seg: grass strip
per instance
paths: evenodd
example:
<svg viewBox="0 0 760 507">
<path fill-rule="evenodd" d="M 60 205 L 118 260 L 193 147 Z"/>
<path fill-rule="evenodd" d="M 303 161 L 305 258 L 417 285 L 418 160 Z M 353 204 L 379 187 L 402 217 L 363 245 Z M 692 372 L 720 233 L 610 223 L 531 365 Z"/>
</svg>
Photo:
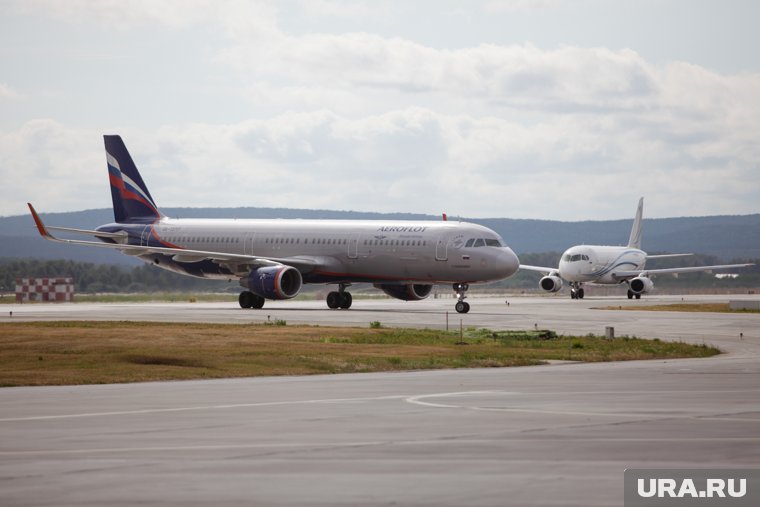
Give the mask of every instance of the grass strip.
<svg viewBox="0 0 760 507">
<path fill-rule="evenodd" d="M 598 309 L 609 310 L 646 311 L 690 312 L 721 313 L 760 313 L 760 310 L 744 309 L 730 309 L 729 303 L 678 303 L 676 304 L 637 306 L 609 306 Z"/>
<path fill-rule="evenodd" d="M 67 321 L 66 322 L 0 323 L 0 386 L 89 384 L 283 375 L 297 375 L 455 368 L 520 366 L 540 364 L 550 360 L 601 361 L 710 356 L 720 352 L 712 347 L 634 338 L 605 339 L 601 337 L 561 337 L 550 332 L 496 332 L 470 329 L 461 340 L 459 333 L 425 329 L 363 328 L 221 324 Z"/>
</svg>

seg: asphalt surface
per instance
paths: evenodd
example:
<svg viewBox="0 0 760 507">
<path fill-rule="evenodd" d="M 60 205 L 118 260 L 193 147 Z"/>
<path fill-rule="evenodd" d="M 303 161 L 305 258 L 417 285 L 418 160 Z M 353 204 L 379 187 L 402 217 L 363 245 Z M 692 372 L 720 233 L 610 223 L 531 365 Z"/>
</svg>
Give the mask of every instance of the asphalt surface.
<svg viewBox="0 0 760 507">
<path fill-rule="evenodd" d="M 760 315 L 611 311 L 592 308 L 645 303 L 620 299 L 511 298 L 506 300 L 471 298 L 472 313 L 461 316 L 451 311 L 453 300 L 430 300 L 414 303 L 358 300 L 350 311 L 328 311 L 318 302 L 271 303 L 262 311 L 242 310 L 230 304 L 64 305 L 13 306 L 14 319 L 94 319 L 252 322 L 279 319 L 292 323 L 362 325 L 377 320 L 384 325 L 444 327 L 448 309 L 449 327 L 473 326 L 497 329 L 539 327 L 566 333 L 603 333 L 606 326 L 615 326 L 615 333 L 719 345 L 727 354 L 706 359 L 590 364 L 558 364 L 538 367 L 154 383 L 67 387 L 7 388 L 0 391 L 0 505 L 265 505 L 606 506 L 623 504 L 623 471 L 627 468 L 760 468 Z M 680 302 L 680 298 L 648 298 L 647 303 Z"/>
</svg>

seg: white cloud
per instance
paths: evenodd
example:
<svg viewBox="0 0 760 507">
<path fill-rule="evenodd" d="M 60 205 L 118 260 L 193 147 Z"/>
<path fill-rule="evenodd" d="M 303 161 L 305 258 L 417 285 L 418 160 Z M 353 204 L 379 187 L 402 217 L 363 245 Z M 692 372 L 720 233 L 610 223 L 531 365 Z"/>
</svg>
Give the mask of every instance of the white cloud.
<svg viewBox="0 0 760 507">
<path fill-rule="evenodd" d="M 68 0 L 64 2 L 57 0 L 27 0 L 11 4 L 18 10 L 22 12 L 48 15 L 71 23 L 100 25 L 121 31 L 140 29 L 146 23 L 155 23 L 165 27 L 176 29 L 188 28 L 218 17 L 218 11 L 223 3 L 206 0 L 163 0 L 159 2 L 148 0 L 131 0 L 127 2 L 116 0 Z"/>
<path fill-rule="evenodd" d="M 74 210 L 110 206 L 110 194 L 107 189 L 107 178 L 104 172 L 95 170 L 104 166 L 102 150 L 98 150 L 100 136 L 92 131 L 67 127 L 49 119 L 40 119 L 27 122 L 16 132 L 0 132 L 0 165 L 3 169 L 3 183 L 0 187 L 0 215 L 26 213 L 26 202 L 31 202 L 42 210 Z"/>
<path fill-rule="evenodd" d="M 527 12 L 554 8 L 560 5 L 561 0 L 489 0 L 485 2 L 484 7 L 487 12 L 504 13 Z"/>
<path fill-rule="evenodd" d="M 212 122 L 200 115 L 196 124 L 171 124 L 171 119 L 122 132 L 159 205 L 272 206 L 371 210 L 568 219 L 630 214 L 618 205 L 646 195 L 649 215 L 756 212 L 760 191 L 760 147 L 754 138 L 760 129 L 760 74 L 724 75 L 684 61 L 655 65 L 631 49 L 561 46 L 546 50 L 529 43 L 514 45 L 483 44 L 457 49 L 439 49 L 411 40 L 368 33 L 287 33 L 279 24 L 281 4 L 245 2 L 88 2 L 44 3 L 58 18 L 111 25 L 125 31 L 154 26 L 179 31 L 215 28 L 224 45 L 207 49 L 214 63 L 209 67 L 252 113 Z M 24 212 L 16 196 L 39 193 L 58 210 L 91 207 L 72 197 L 81 188 L 96 202 L 109 204 L 107 188 L 98 175 L 104 170 L 99 132 L 37 119 L 0 136 L 3 167 L 15 171 L 24 168 L 55 185 L 41 189 L 30 181 L 15 181 L 10 190 L 3 189 L 1 213 Z M 325 1 L 312 6 L 328 16 L 339 16 L 346 4 Z M 501 8 L 552 7 L 554 2 L 501 2 Z"/>
<path fill-rule="evenodd" d="M 4 83 L 0 83 L 0 101 L 13 101 L 17 100 L 21 98 L 21 94 L 20 94 L 12 88 Z"/>
</svg>

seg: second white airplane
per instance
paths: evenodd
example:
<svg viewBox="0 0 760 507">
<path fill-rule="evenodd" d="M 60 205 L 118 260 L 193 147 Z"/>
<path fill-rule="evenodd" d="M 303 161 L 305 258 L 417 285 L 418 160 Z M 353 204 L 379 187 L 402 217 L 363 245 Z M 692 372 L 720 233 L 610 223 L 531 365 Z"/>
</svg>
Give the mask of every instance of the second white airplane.
<svg viewBox="0 0 760 507">
<path fill-rule="evenodd" d="M 451 284 L 457 296 L 456 312 L 467 313 L 471 307 L 464 299 L 470 283 L 496 281 L 513 275 L 519 267 L 519 259 L 497 233 L 488 228 L 472 223 L 447 221 L 271 220 L 197 219 L 175 219 L 164 216 L 159 210 L 121 138 L 108 134 L 104 139 L 115 221 L 92 230 L 45 226 L 30 203 L 29 207 L 40 233 L 45 239 L 72 244 L 111 248 L 161 268 L 200 278 L 237 280 L 244 289 L 238 298 L 242 308 L 262 308 L 266 299 L 274 300 L 294 298 L 305 284 L 337 284 L 338 290 L 327 294 L 327 307 L 347 309 L 352 305 L 352 295 L 344 289 L 353 283 L 371 283 L 392 297 L 403 300 L 421 300 L 429 295 L 434 284 Z M 57 238 L 51 234 L 53 230 L 93 236 L 100 241 L 87 241 Z"/>
<path fill-rule="evenodd" d="M 642 294 L 652 291 L 654 284 L 650 277 L 659 274 L 674 274 L 690 272 L 698 272 L 745 267 L 754 264 L 738 264 L 652 269 L 644 269 L 647 259 L 685 256 L 690 254 L 649 255 L 641 249 L 643 202 L 643 196 L 639 201 L 637 210 L 627 246 L 608 246 L 576 245 L 566 250 L 562 255 L 557 268 L 524 265 L 520 265 L 520 269 L 540 272 L 544 274 L 539 283 L 542 289 L 549 292 L 557 292 L 563 287 L 563 281 L 567 281 L 571 287 L 570 294 L 572 299 L 582 299 L 584 295 L 583 283 L 617 285 L 624 283 L 628 286 L 627 294 L 629 299 L 640 299 Z"/>
</svg>

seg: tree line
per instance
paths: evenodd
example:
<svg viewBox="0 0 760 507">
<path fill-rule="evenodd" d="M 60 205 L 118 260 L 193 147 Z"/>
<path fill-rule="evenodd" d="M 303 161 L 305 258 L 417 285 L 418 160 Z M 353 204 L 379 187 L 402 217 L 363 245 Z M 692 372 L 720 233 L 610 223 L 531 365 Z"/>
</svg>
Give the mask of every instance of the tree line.
<svg viewBox="0 0 760 507">
<path fill-rule="evenodd" d="M 178 274 L 146 264 L 134 267 L 108 264 L 98 264 L 65 260 L 13 259 L 2 259 L 0 263 L 0 291 L 14 292 L 16 278 L 35 277 L 74 277 L 75 292 L 81 293 L 124 292 L 131 293 L 140 292 L 175 291 L 223 291 L 231 286 L 238 290 L 238 284 L 214 280 L 205 280 Z"/>
<path fill-rule="evenodd" d="M 236 279 L 231 282 L 199 279 L 175 273 L 147 264 L 133 267 L 120 265 L 87 263 L 67 260 L 15 259 L 0 259 L 0 292 L 14 292 L 16 278 L 33 277 L 73 277 L 76 293 L 123 293 L 171 291 L 237 292 L 239 288 Z M 698 273 L 682 274 L 677 278 L 666 275 L 657 276 L 656 282 L 659 287 L 708 288 L 760 288 L 760 259 L 749 260 L 736 260 L 728 263 L 755 262 L 755 266 L 732 271 L 741 275 L 737 278 L 717 278 L 711 273 Z M 695 255 L 688 257 L 650 261 L 646 266 L 652 268 L 723 264 L 718 258 L 711 256 Z M 537 289 L 541 274 L 529 271 L 519 271 L 513 277 L 487 285 L 491 288 L 501 287 L 506 288 Z M 525 264 L 551 267 L 558 265 L 561 252 L 544 253 L 520 255 L 521 262 Z"/>
</svg>

